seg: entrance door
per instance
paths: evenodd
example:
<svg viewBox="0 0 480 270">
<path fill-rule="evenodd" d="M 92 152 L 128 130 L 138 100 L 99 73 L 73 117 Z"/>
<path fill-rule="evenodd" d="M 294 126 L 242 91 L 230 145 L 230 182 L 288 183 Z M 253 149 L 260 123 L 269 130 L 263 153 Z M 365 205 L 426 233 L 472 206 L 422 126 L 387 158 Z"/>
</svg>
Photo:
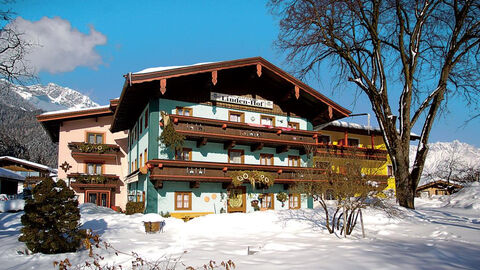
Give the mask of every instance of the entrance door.
<svg viewBox="0 0 480 270">
<path fill-rule="evenodd" d="M 110 192 L 108 191 L 86 191 L 85 200 L 86 203 L 93 203 L 99 206 L 108 207 L 110 207 Z"/>
<path fill-rule="evenodd" d="M 227 205 L 227 209 L 228 213 L 241 212 L 246 212 L 246 187 L 242 186 L 241 187 L 229 188 L 227 191 L 228 196 Z"/>
</svg>

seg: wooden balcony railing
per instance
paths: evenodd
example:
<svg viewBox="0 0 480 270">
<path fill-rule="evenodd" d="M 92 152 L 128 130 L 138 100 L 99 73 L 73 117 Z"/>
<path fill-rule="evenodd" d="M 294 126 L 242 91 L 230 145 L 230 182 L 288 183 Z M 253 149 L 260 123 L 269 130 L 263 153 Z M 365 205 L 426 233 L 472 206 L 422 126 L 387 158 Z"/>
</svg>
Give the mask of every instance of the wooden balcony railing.
<svg viewBox="0 0 480 270">
<path fill-rule="evenodd" d="M 157 160 L 149 160 L 147 164 L 150 169 L 150 179 L 154 182 L 156 187 L 162 187 L 164 181 L 189 181 L 191 187 L 198 187 L 198 182 L 216 182 L 230 184 L 232 180 L 228 172 L 232 171 L 249 170 L 263 171 L 275 174 L 274 183 L 281 184 L 292 184 L 298 182 L 324 182 L 328 181 L 325 169 L 298 167 L 280 166 L 258 165 L 226 163 L 208 162 L 203 162 L 176 160 Z M 387 182 L 387 176 L 378 176 L 378 182 Z"/>
<path fill-rule="evenodd" d="M 277 153 L 284 152 L 291 148 L 303 151 L 306 146 L 313 146 L 317 144 L 318 132 L 313 131 L 299 130 L 277 127 L 257 125 L 253 125 L 242 123 L 204 118 L 176 115 L 169 115 L 175 124 L 175 130 L 186 137 L 187 139 L 197 141 L 197 147 L 201 147 L 208 142 L 219 142 L 224 144 L 225 149 L 231 148 L 237 144 L 250 145 L 252 151 L 260 150 L 264 147 L 273 147 L 277 149 Z"/>
<path fill-rule="evenodd" d="M 71 142 L 67 145 L 72 152 L 72 156 L 77 157 L 83 157 L 100 156 L 106 158 L 114 158 L 119 153 L 120 149 L 119 145 L 111 144 L 94 144 L 82 142 Z"/>
<path fill-rule="evenodd" d="M 371 160 L 377 160 L 386 161 L 388 152 L 385 150 L 359 147 L 328 144 L 319 144 L 315 147 L 317 148 L 316 155 L 319 156 L 333 157 L 350 158 L 354 159 L 355 158 Z"/>
<path fill-rule="evenodd" d="M 76 183 L 81 184 L 112 184 L 116 183 L 119 179 L 119 176 L 111 174 L 101 174 L 103 175 L 95 174 L 73 173 L 67 175 L 67 177 L 73 180 L 75 180 Z"/>
</svg>

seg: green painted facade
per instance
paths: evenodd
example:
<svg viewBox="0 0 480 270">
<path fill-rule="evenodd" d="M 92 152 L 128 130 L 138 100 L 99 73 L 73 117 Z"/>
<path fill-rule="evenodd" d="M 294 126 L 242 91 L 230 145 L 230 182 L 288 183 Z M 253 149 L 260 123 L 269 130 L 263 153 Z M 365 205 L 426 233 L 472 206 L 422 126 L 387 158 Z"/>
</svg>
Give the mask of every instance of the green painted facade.
<svg viewBox="0 0 480 270">
<path fill-rule="evenodd" d="M 187 107 L 192 109 L 192 116 L 228 121 L 228 111 L 235 111 L 244 112 L 246 124 L 260 124 L 260 115 L 266 115 L 275 116 L 275 127 L 287 127 L 288 121 L 298 122 L 301 130 L 313 130 L 312 124 L 307 119 L 280 115 L 260 113 L 251 111 L 230 109 L 226 108 L 159 98 L 151 100 L 139 116 L 133 130 L 129 130 L 129 172 L 134 172 L 135 166 L 130 165 L 136 160 L 140 161 L 140 156 L 147 148 L 148 160 L 157 159 L 174 159 L 174 153 L 159 142 L 158 138 L 162 131 L 159 124 L 161 111 L 175 115 L 177 107 Z M 128 184 L 129 192 L 133 192 L 135 189 L 145 192 L 146 213 L 153 213 L 168 212 L 172 213 L 185 212 L 218 213 L 227 210 L 227 190 L 222 188 L 222 184 L 201 182 L 199 188 L 190 188 L 189 182 L 175 181 L 164 181 L 162 188 L 156 189 L 147 176 L 139 174 L 138 183 Z M 233 149 L 244 149 L 244 164 L 260 165 L 260 154 L 274 154 L 274 166 L 288 166 L 288 155 L 301 156 L 301 166 L 307 166 L 307 155 L 300 155 L 298 150 L 292 149 L 284 153 L 276 154 L 275 148 L 264 147 L 261 151 L 251 152 L 249 146 L 243 145 L 237 145 Z M 221 162 L 228 163 L 228 151 L 223 148 L 223 144 L 210 142 L 198 149 L 195 141 L 185 141 L 185 147 L 192 149 L 192 161 Z M 276 184 L 265 190 L 253 189 L 250 184 L 246 185 L 246 213 L 255 211 L 251 205 L 251 200 L 258 200 L 258 195 L 262 193 L 270 193 L 289 192 L 280 184 Z M 175 210 L 175 192 L 192 192 L 192 209 L 187 211 Z M 301 195 L 301 208 L 313 208 L 313 200 Z M 274 210 L 289 209 L 288 200 L 284 205 L 275 198 L 274 203 Z M 145 125 L 145 112 L 148 108 L 148 128 L 139 132 L 139 125 Z M 139 135 L 135 137 L 134 132 L 138 132 Z"/>
</svg>

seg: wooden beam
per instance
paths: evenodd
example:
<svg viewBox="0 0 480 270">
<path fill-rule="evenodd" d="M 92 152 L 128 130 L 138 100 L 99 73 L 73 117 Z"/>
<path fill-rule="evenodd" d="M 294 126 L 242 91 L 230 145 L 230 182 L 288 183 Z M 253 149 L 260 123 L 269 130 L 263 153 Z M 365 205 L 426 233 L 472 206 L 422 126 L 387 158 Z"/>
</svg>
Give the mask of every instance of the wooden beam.
<svg viewBox="0 0 480 270">
<path fill-rule="evenodd" d="M 257 72 L 257 76 L 260 77 L 261 77 L 262 73 L 262 68 L 261 64 L 257 64 L 256 66 Z"/>
<path fill-rule="evenodd" d="M 371 136 L 371 149 L 375 149 L 374 140 L 374 135 L 372 131 Z"/>
<path fill-rule="evenodd" d="M 208 141 L 209 140 L 205 137 L 199 140 L 197 140 L 197 148 L 201 148 L 199 147 L 206 145 Z"/>
<path fill-rule="evenodd" d="M 231 148 L 235 147 L 236 143 L 236 141 L 232 140 L 233 141 L 228 141 L 224 143 L 224 149 L 227 150 L 231 149 Z"/>
<path fill-rule="evenodd" d="M 162 189 L 163 187 L 163 181 L 156 180 L 154 186 L 156 187 L 154 188 Z"/>
<path fill-rule="evenodd" d="M 294 90 L 296 99 L 298 100 L 300 95 L 299 90 L 299 88 L 296 84 Z"/>
<path fill-rule="evenodd" d="M 215 85 L 217 84 L 217 79 L 218 73 L 217 75 L 217 70 L 213 70 L 215 71 L 212 71 L 212 84 Z"/>
<path fill-rule="evenodd" d="M 344 146 L 348 146 L 348 131 L 345 131 L 344 134 Z"/>
<path fill-rule="evenodd" d="M 289 145 L 282 145 L 284 146 L 280 146 L 276 148 L 276 153 L 278 154 L 283 153 L 289 151 L 290 147 Z"/>
<path fill-rule="evenodd" d="M 200 182 L 196 181 L 191 182 L 189 184 L 191 189 L 195 188 L 199 188 L 200 186 Z"/>
<path fill-rule="evenodd" d="M 162 94 L 163 95 L 165 94 L 166 90 L 166 79 L 161 79 L 160 82 L 160 91 Z"/>
<path fill-rule="evenodd" d="M 264 146 L 264 143 L 256 143 L 252 145 L 251 148 L 251 152 L 254 152 L 258 150 L 262 150 Z"/>
</svg>

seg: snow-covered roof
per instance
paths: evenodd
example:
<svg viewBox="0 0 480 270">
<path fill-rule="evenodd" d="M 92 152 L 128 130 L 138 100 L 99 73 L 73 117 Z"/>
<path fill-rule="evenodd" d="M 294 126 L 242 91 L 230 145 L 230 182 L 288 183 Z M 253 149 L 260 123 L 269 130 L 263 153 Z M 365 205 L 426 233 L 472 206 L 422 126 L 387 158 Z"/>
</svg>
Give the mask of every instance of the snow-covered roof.
<svg viewBox="0 0 480 270">
<path fill-rule="evenodd" d="M 380 128 L 376 127 L 371 127 L 364 125 L 349 122 L 341 121 L 335 120 L 337 121 L 333 121 L 328 125 L 334 126 L 348 128 L 365 130 L 369 130 L 381 132 Z"/>
<path fill-rule="evenodd" d="M 15 173 L 7 169 L 1 168 L 0 169 L 0 177 L 3 178 L 13 179 L 21 181 L 25 181 L 25 177 Z"/>
<path fill-rule="evenodd" d="M 41 169 L 47 170 L 51 172 L 55 172 L 56 170 L 48 166 L 33 162 L 22 159 L 9 156 L 2 156 L 1 155 L 0 160 L 8 160 L 20 163 L 21 164 L 22 164 L 34 167 Z"/>
<path fill-rule="evenodd" d="M 86 108 L 76 109 L 78 108 L 73 108 L 62 110 L 53 111 L 47 112 L 40 114 L 40 116 L 57 114 L 74 112 L 78 112 L 91 110 L 100 109 L 105 109 L 110 107 L 110 105 L 104 105 L 102 106 L 92 107 Z"/>
<path fill-rule="evenodd" d="M 337 121 L 333 121 L 322 127 L 318 128 L 315 129 L 318 130 L 322 129 L 327 126 L 333 126 L 347 128 L 355 129 L 360 130 L 368 130 L 377 132 L 381 132 L 381 129 L 378 127 L 371 127 L 364 125 L 350 122 L 335 120 Z M 412 132 L 410 133 L 412 137 L 419 137 L 419 135 L 415 133 Z"/>
<path fill-rule="evenodd" d="M 205 62 L 201 63 L 198 63 L 190 65 L 176 66 L 171 66 L 155 67 L 147 68 L 137 72 L 133 73 L 134 74 L 141 74 L 155 72 L 163 71 L 168 70 L 181 68 L 186 67 L 202 65 L 214 63 L 217 63 L 215 62 Z"/>
</svg>

